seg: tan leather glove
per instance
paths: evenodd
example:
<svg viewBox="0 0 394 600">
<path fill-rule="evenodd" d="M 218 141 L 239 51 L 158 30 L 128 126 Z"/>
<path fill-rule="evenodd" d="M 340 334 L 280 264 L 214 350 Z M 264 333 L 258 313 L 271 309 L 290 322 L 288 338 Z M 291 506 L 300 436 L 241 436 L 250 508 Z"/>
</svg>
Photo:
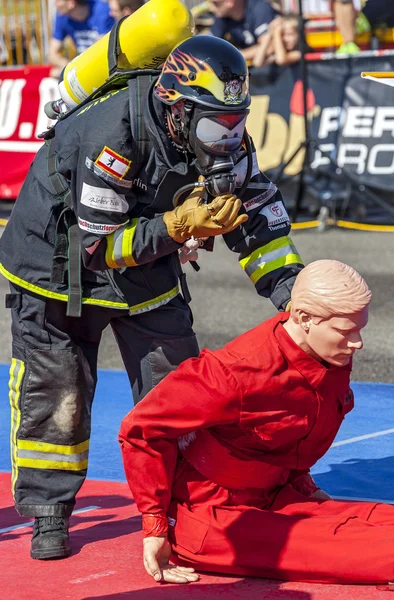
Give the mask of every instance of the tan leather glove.
<svg viewBox="0 0 394 600">
<path fill-rule="evenodd" d="M 244 214 L 237 216 L 242 205 L 241 201 L 234 195 L 230 194 L 216 197 L 210 204 L 203 204 L 204 187 L 196 187 L 182 204 L 178 206 L 172 211 L 164 213 L 163 218 L 169 234 L 175 241 L 182 243 L 191 237 L 198 238 L 213 236 L 229 232 L 248 220 L 248 216 Z M 205 180 L 199 177 L 199 182 Z"/>
</svg>

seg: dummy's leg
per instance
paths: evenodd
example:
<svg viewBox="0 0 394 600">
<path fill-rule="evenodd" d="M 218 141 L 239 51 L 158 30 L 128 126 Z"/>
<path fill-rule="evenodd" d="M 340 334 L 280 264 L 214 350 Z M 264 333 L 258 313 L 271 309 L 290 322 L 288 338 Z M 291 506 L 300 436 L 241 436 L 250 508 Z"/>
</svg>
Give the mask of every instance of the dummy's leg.
<svg viewBox="0 0 394 600">
<path fill-rule="evenodd" d="M 12 307 L 12 331 L 13 343 L 10 376 L 12 485 L 16 509 L 20 515 L 36 517 L 32 546 L 32 558 L 50 558 L 66 556 L 70 553 L 68 538 L 68 517 L 71 513 L 75 502 L 75 497 L 85 479 L 88 460 L 91 413 L 91 407 L 96 381 L 96 369 L 98 345 L 107 318 L 106 309 L 84 308 L 80 319 L 66 317 L 66 303 L 34 296 L 12 286 L 11 293 L 7 298 L 7 304 Z"/>
<path fill-rule="evenodd" d="M 112 319 L 111 324 L 132 386 L 134 403 L 136 403 L 145 396 L 147 392 L 172 370 L 189 357 L 197 356 L 199 351 L 197 341 L 192 326 L 191 310 L 180 295 L 165 305 L 145 313 Z"/>
<path fill-rule="evenodd" d="M 197 509 L 192 513 L 181 506 L 171 515 L 176 523 L 169 533 L 177 557 L 176 562 L 203 570 L 238 575 L 245 575 L 295 581 L 306 581 L 326 583 L 364 584 L 385 583 L 394 579 L 394 506 L 374 503 L 324 501 L 319 503 L 307 501 L 299 494 L 289 490 L 287 485 L 282 492 L 282 506 L 277 510 L 264 510 L 226 506 L 207 508 L 204 514 Z"/>
</svg>

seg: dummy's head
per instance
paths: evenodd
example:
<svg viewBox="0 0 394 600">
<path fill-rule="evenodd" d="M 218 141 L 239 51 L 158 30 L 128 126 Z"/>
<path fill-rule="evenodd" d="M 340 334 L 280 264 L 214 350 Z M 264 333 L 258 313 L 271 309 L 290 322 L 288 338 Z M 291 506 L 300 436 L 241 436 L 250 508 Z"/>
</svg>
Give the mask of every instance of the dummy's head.
<svg viewBox="0 0 394 600">
<path fill-rule="evenodd" d="M 242 54 L 231 44 L 219 38 L 201 35 L 185 40 L 172 51 L 165 63 L 154 89 L 154 94 L 166 107 L 167 120 L 171 135 L 183 148 L 196 156 L 196 165 L 201 174 L 205 176 L 224 170 L 222 166 L 227 164 L 230 172 L 234 166 L 233 156 L 240 150 L 245 132 L 246 119 L 251 100 L 248 88 L 248 70 Z"/>
<path fill-rule="evenodd" d="M 309 264 L 298 274 L 291 296 L 291 315 L 290 324 L 294 339 L 306 352 L 317 359 L 336 366 L 344 366 L 348 364 L 356 350 L 361 349 L 363 345 L 361 335 L 362 328 L 366 326 L 368 319 L 368 309 L 371 299 L 371 293 L 364 279 L 351 267 L 343 263 L 333 260 L 320 260 Z"/>
</svg>

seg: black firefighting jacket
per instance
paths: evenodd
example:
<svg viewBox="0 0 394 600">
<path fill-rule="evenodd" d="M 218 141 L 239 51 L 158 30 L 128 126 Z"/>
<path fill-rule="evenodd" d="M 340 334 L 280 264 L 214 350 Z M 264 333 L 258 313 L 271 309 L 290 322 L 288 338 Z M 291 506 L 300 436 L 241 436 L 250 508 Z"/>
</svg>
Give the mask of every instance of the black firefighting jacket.
<svg viewBox="0 0 394 600">
<path fill-rule="evenodd" d="M 141 98 L 144 123 L 150 142 L 150 151 L 137 173 L 138 144 L 132 133 L 133 110 L 130 89 L 126 86 L 88 104 L 55 125 L 53 137 L 42 146 L 30 168 L 0 242 L 0 272 L 13 283 L 45 297 L 67 301 L 70 293 L 69 240 L 64 237 L 64 230 L 72 223 L 76 226 L 78 239 L 83 303 L 130 310 L 130 314 L 145 312 L 166 303 L 179 293 L 180 269 L 177 251 L 182 247 L 169 236 L 162 216 L 164 212 L 173 209 L 172 198 L 182 186 L 197 181 L 198 174 L 193 164 L 173 146 L 165 130 L 163 105 L 149 91 Z M 242 199 L 244 211 L 250 216 L 247 222 L 223 237 L 229 249 L 239 254 L 239 261 L 261 296 L 270 297 L 277 309 L 284 309 L 290 298 L 290 291 L 296 275 L 302 267 L 302 261 L 289 236 L 290 222 L 279 191 L 260 171 L 254 153 L 252 178 Z M 236 167 L 238 187 L 242 185 L 247 171 L 247 158 L 242 156 Z"/>
</svg>

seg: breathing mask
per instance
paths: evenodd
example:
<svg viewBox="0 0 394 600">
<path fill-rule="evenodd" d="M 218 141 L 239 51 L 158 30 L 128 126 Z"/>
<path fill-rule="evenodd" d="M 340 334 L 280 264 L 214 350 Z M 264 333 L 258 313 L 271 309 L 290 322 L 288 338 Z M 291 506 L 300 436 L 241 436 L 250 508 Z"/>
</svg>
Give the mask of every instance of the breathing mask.
<svg viewBox="0 0 394 600">
<path fill-rule="evenodd" d="M 230 43 L 219 38 L 201 35 L 184 41 L 173 50 L 163 67 L 154 89 L 155 96 L 167 106 L 167 113 L 182 149 L 194 155 L 193 163 L 198 173 L 205 178 L 204 186 L 212 197 L 235 192 L 236 176 L 234 172 L 235 156 L 239 159 L 243 144 L 251 166 L 251 144 L 245 129 L 246 118 L 251 100 L 248 88 L 248 70 L 242 54 Z M 200 184 L 185 185 L 174 195 L 173 202 L 175 206 L 185 192 Z M 246 178 L 239 195 L 246 189 L 247 183 Z M 178 104 L 182 110 L 174 108 Z M 249 167 L 247 177 L 252 172 Z"/>
<path fill-rule="evenodd" d="M 176 134 L 184 149 L 196 156 L 193 163 L 199 174 L 205 177 L 204 185 L 208 193 L 213 197 L 235 192 L 236 176 L 234 172 L 234 156 L 240 152 L 244 140 L 246 120 L 249 110 L 235 110 L 231 113 L 218 110 L 210 110 L 186 101 L 182 116 L 178 113 L 171 116 Z M 184 192 L 192 189 L 195 184 L 189 184 L 178 191 L 174 198 L 174 206 L 178 203 L 179 199 Z"/>
</svg>

